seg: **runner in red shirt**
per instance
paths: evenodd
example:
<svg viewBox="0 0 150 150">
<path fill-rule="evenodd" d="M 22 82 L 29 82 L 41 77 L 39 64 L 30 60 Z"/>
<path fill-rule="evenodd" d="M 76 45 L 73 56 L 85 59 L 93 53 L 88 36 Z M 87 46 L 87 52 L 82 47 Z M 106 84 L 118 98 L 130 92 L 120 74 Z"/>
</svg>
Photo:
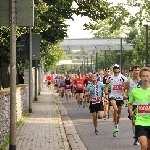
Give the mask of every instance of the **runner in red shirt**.
<svg viewBox="0 0 150 150">
<path fill-rule="evenodd" d="M 48 87 L 50 91 L 51 93 L 52 91 L 52 78 L 50 74 L 49 73 L 46 77 Z"/>
<path fill-rule="evenodd" d="M 80 110 L 80 105 L 82 105 L 82 102 L 84 94 L 84 87 L 85 89 L 84 82 L 84 78 L 82 78 L 82 74 L 80 73 L 78 73 L 78 77 L 74 80 L 74 84 L 76 88 L 76 94 L 78 105 L 79 105 L 78 110 Z"/>
</svg>

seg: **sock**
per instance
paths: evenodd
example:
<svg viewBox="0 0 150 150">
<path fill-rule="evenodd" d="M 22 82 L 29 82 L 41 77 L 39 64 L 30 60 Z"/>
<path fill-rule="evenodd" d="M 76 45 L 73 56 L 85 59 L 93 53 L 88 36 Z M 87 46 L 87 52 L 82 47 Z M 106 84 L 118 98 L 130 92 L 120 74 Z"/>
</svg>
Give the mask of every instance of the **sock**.
<svg viewBox="0 0 150 150">
<path fill-rule="evenodd" d="M 135 126 L 132 126 L 133 133 L 135 136 Z"/>
<path fill-rule="evenodd" d="M 118 128 L 118 123 L 117 125 L 114 126 Z"/>
</svg>

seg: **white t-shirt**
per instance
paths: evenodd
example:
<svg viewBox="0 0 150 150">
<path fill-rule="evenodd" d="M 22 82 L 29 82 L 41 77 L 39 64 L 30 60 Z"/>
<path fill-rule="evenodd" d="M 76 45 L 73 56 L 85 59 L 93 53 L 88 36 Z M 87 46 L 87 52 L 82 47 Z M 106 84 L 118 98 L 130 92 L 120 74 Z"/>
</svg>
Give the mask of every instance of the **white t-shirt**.
<svg viewBox="0 0 150 150">
<path fill-rule="evenodd" d="M 134 88 L 137 88 L 138 84 L 139 83 L 135 83 L 132 79 L 129 79 L 129 87 L 128 94 L 130 97 L 130 94 Z M 136 105 L 136 102 L 135 102 L 131 105 Z"/>
<path fill-rule="evenodd" d="M 110 82 L 111 89 L 111 93 L 109 94 L 109 98 L 114 98 L 116 100 L 123 100 L 122 92 L 123 88 L 122 83 L 127 81 L 127 78 L 121 74 L 117 75 L 119 76 L 115 76 L 113 75 L 109 76 L 106 82 L 108 85 Z"/>
</svg>

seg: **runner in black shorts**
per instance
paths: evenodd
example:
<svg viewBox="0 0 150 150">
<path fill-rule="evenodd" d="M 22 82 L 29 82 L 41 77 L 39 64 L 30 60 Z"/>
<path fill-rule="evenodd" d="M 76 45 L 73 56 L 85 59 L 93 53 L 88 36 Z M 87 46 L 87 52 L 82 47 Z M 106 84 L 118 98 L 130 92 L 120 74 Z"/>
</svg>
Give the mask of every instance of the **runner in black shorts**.
<svg viewBox="0 0 150 150">
<path fill-rule="evenodd" d="M 123 95 L 123 86 L 125 81 L 126 83 L 127 79 L 127 78 L 121 74 L 120 75 L 120 70 L 119 65 L 115 64 L 113 67 L 113 72 L 114 74 L 108 77 L 107 83 L 105 89 L 106 93 L 105 91 L 106 99 L 109 99 L 113 107 L 114 111 L 114 116 L 113 114 L 114 120 L 114 127 L 113 136 L 116 137 L 119 131 L 119 126 L 118 126 L 121 114 L 122 106 L 124 103 L 122 93 Z M 111 87 L 111 92 L 108 98 L 108 87 L 109 83 Z"/>
<path fill-rule="evenodd" d="M 74 81 L 74 84 L 76 88 L 76 95 L 78 106 L 78 110 L 80 110 L 80 105 L 82 105 L 82 101 L 83 99 L 85 86 L 84 85 L 84 77 L 83 79 L 81 73 L 78 73 L 78 79 L 77 77 Z"/>
<path fill-rule="evenodd" d="M 103 117 L 103 113 L 104 109 L 103 106 L 102 97 L 103 93 L 104 85 L 102 84 L 98 81 L 97 80 L 96 74 L 94 74 L 96 73 L 92 74 L 92 82 L 87 85 L 86 90 L 86 94 L 89 94 L 90 96 L 90 113 L 92 113 L 93 118 L 93 122 L 95 129 L 95 134 L 96 136 L 98 134 L 97 123 L 98 125 L 97 120 L 98 116 L 102 118 Z"/>
</svg>

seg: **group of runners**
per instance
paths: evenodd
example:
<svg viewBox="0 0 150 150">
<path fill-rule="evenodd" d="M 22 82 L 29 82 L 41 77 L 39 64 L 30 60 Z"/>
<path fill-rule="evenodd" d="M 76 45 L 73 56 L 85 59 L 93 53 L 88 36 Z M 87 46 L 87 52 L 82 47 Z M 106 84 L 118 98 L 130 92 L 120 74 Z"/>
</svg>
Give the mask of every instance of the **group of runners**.
<svg viewBox="0 0 150 150">
<path fill-rule="evenodd" d="M 48 75 L 46 79 L 49 88 L 52 93 L 52 85 L 53 85 L 61 97 L 66 97 L 66 101 L 68 104 L 72 97 L 76 96 L 77 102 L 77 109 L 80 110 L 81 108 L 89 107 L 89 110 L 93 117 L 94 133 L 96 135 L 98 135 L 98 129 L 97 127 L 98 123 L 98 119 L 108 119 L 110 111 L 113 115 L 113 121 L 114 125 L 113 130 L 113 137 L 116 137 L 119 131 L 119 122 L 121 115 L 122 107 L 125 101 L 127 103 L 129 115 L 128 117 L 131 121 L 134 136 L 135 140 L 133 145 L 141 145 L 141 150 L 150 150 L 150 64 L 142 68 L 137 65 L 133 66 L 129 71 L 128 75 L 126 74 L 122 75 L 120 72 L 120 68 L 119 65 L 115 64 L 111 72 L 108 67 L 98 73 L 89 73 L 82 75 L 80 72 L 76 75 L 55 75 L 55 77 Z"/>
</svg>

